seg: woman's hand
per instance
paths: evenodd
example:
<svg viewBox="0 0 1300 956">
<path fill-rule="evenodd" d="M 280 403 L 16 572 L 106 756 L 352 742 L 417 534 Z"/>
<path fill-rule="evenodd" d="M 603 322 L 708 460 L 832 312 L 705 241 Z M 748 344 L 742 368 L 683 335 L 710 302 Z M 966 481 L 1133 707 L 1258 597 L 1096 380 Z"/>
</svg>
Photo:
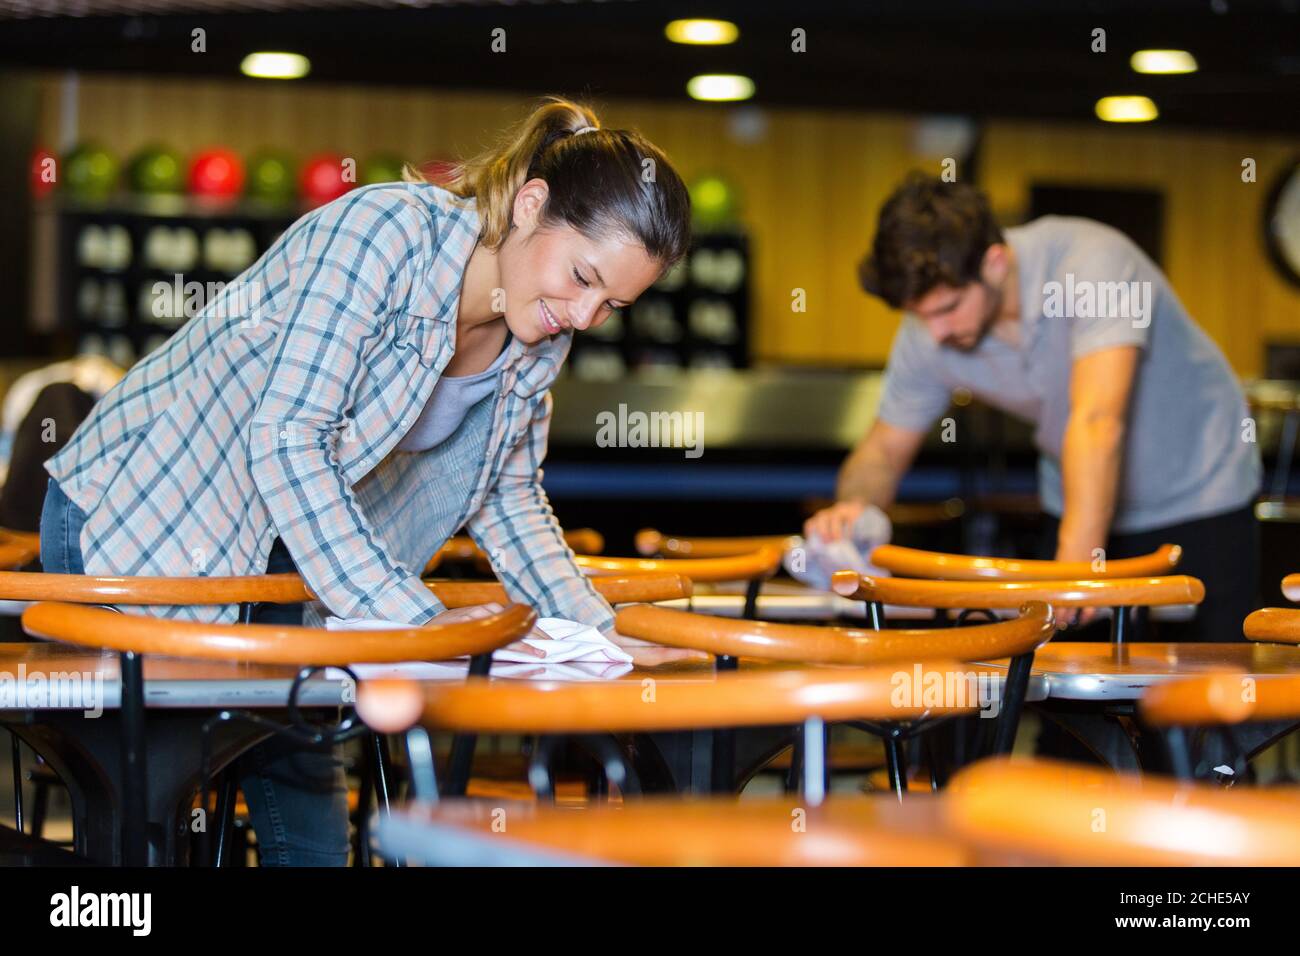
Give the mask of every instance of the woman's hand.
<svg viewBox="0 0 1300 956">
<path fill-rule="evenodd" d="M 432 619 L 429 624 L 448 624 L 484 618 L 500 612 L 504 609 L 503 605 L 494 602 L 480 605 L 474 605 L 446 610 Z M 526 643 L 522 639 L 505 646 L 503 649 L 544 659 L 547 656 L 545 652 Z M 549 635 L 535 627 L 528 637 L 532 639 L 550 639 Z"/>
<path fill-rule="evenodd" d="M 671 662 L 690 661 L 706 662 L 711 658 L 708 653 L 696 650 L 668 647 L 621 634 L 612 627 L 602 633 L 608 639 L 631 655 L 636 666 L 652 667 Z"/>
</svg>

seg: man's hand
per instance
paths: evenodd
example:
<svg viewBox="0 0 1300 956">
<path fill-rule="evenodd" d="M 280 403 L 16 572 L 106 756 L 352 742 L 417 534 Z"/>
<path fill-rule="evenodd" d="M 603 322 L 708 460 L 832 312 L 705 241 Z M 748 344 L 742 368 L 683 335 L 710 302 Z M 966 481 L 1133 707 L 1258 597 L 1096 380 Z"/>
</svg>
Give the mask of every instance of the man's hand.
<svg viewBox="0 0 1300 956">
<path fill-rule="evenodd" d="M 804 523 L 804 538 L 816 537 L 828 542 L 850 536 L 853 525 L 867 506 L 859 501 L 840 501 L 816 513 Z"/>
<path fill-rule="evenodd" d="M 503 605 L 494 602 L 481 605 L 474 605 L 446 610 L 432 619 L 429 624 L 448 624 L 485 618 L 504 610 Z M 544 651 L 527 644 L 522 639 L 507 645 L 504 649 L 544 659 L 546 655 Z M 529 639 L 550 639 L 549 635 L 535 627 L 529 635 Z"/>
</svg>

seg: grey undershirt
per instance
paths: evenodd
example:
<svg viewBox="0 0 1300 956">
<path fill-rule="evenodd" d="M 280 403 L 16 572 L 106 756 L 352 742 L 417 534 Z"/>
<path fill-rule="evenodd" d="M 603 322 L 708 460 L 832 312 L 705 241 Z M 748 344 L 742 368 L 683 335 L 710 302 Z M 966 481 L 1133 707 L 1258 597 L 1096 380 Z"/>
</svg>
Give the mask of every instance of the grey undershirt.
<svg viewBox="0 0 1300 956">
<path fill-rule="evenodd" d="M 496 391 L 511 339 L 509 334 L 501 352 L 489 367 L 481 372 L 466 376 L 441 376 L 416 422 L 395 447 L 402 451 L 424 451 L 439 445 L 455 432 L 473 406 Z"/>
</svg>

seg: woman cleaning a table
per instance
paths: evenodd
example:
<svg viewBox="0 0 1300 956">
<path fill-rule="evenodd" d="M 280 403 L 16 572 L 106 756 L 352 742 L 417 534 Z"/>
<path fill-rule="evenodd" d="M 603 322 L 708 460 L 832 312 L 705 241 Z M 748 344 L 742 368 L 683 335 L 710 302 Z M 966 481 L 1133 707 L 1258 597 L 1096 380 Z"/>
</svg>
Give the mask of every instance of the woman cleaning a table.
<svg viewBox="0 0 1300 956">
<path fill-rule="evenodd" d="M 687 190 L 662 151 L 633 131 L 603 129 L 590 109 L 559 99 L 545 100 L 499 147 L 461 165 L 448 190 L 421 180 L 359 188 L 297 220 L 251 267 L 107 394 L 47 468 L 51 477 L 41 522 L 44 570 L 97 575 L 226 576 L 297 570 L 319 600 L 303 607 L 265 608 L 256 620 L 318 624 L 325 613 L 422 624 L 473 616 L 477 609 L 447 610 L 421 581 L 420 571 L 443 542 L 463 525 L 488 555 L 512 600 L 598 628 L 615 638 L 612 611 L 576 567 L 540 483 L 551 407 L 549 392 L 576 332 L 594 328 L 634 300 L 687 252 L 690 214 Z M 281 736 L 244 755 L 240 778 L 265 865 L 343 865 L 348 853 L 345 782 L 336 752 L 307 750 Z M 234 623 L 237 605 L 140 607 L 141 612 L 186 620 Z"/>
</svg>

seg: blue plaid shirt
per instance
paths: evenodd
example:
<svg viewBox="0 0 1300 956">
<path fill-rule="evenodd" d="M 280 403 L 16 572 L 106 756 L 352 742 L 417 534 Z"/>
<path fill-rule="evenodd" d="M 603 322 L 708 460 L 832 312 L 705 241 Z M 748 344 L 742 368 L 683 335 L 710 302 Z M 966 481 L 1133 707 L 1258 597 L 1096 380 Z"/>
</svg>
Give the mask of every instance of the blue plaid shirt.
<svg viewBox="0 0 1300 956">
<path fill-rule="evenodd" d="M 461 279 L 480 230 L 473 202 L 426 184 L 388 184 L 359 188 L 297 220 L 270 249 L 161 347 L 140 362 L 99 402 L 65 448 L 45 464 L 48 472 L 88 517 L 81 544 L 88 575 L 220 576 L 262 574 L 275 536 L 282 538 L 307 584 L 330 611 L 344 617 L 366 616 L 422 624 L 445 609 L 418 576 L 440 544 L 422 497 L 440 493 L 436 480 L 400 480 L 396 491 L 368 509 L 361 508 L 353 487 L 375 468 L 394 468 L 420 479 L 421 454 L 395 453 L 395 446 L 418 417 L 454 350 Z M 569 332 L 526 346 L 514 339 L 505 362 L 481 470 L 464 510 L 466 529 L 490 557 L 512 600 L 603 629 L 612 627 L 613 611 L 576 567 L 541 486 L 554 382 L 572 341 Z M 237 619 L 237 605 L 145 608 L 154 615 L 227 624 Z"/>
</svg>

